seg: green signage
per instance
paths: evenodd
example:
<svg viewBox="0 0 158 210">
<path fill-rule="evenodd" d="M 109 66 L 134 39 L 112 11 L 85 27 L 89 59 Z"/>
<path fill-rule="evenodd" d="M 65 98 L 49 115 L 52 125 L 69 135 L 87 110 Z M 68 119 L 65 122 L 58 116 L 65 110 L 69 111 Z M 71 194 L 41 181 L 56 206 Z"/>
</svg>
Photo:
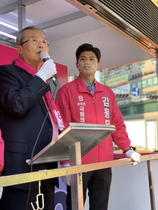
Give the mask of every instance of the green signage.
<svg viewBox="0 0 158 210">
<path fill-rule="evenodd" d="M 131 88 L 136 87 L 140 89 L 143 89 L 158 85 L 158 77 L 157 76 L 153 76 L 155 77 L 152 77 L 145 79 L 133 82 L 134 83 L 130 83 L 130 89 L 133 89 Z"/>
</svg>

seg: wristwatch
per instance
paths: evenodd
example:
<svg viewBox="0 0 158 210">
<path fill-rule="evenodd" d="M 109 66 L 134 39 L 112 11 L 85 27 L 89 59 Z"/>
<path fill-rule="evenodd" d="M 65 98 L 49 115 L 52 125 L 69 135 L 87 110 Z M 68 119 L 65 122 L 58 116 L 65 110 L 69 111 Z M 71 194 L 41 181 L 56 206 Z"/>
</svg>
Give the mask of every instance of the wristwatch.
<svg viewBox="0 0 158 210">
<path fill-rule="evenodd" d="M 133 149 L 132 147 L 129 147 L 127 148 L 122 152 L 125 153 L 130 150 L 134 150 Z"/>
</svg>

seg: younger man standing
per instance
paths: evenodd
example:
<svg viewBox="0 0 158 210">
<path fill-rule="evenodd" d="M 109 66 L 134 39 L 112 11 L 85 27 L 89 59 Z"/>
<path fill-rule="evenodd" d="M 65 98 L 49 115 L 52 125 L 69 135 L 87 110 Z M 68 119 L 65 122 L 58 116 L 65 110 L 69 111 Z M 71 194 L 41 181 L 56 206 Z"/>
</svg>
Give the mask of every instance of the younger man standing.
<svg viewBox="0 0 158 210">
<path fill-rule="evenodd" d="M 98 48 L 94 47 L 90 44 L 86 44 L 79 46 L 76 52 L 76 66 L 79 71 L 79 76 L 73 81 L 65 85 L 61 88 L 59 90 L 56 97 L 56 102 L 60 111 L 62 117 L 65 124 L 65 128 L 68 127 L 70 122 L 85 123 L 104 124 L 115 125 L 116 131 L 112 135 L 108 137 L 84 156 L 82 159 L 82 164 L 86 164 L 113 160 L 113 141 L 122 149 L 127 156 L 132 158 L 136 163 L 140 162 L 140 154 L 134 152 L 130 145 L 130 141 L 123 120 L 123 118 L 115 99 L 115 95 L 112 90 L 108 87 L 99 83 L 95 79 L 95 74 L 98 69 L 100 65 L 101 52 Z M 86 199 L 86 191 L 88 188 L 89 202 L 90 210 L 94 210 L 98 209 L 107 210 L 109 194 L 111 182 L 111 168 L 104 169 L 83 173 L 83 190 L 84 202 Z M 71 198 L 70 187 L 68 187 L 67 202 L 67 210 L 71 210 Z M 70 185 L 70 176 L 67 176 L 62 178 L 67 185 Z M 63 167 L 67 165 L 67 163 L 61 163 Z"/>
</svg>

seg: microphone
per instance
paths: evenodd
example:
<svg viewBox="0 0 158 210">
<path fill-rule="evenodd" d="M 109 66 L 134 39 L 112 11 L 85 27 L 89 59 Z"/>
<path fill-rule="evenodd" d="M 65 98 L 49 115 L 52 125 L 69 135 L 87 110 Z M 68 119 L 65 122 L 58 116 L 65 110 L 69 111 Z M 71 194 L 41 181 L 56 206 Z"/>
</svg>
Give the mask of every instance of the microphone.
<svg viewBox="0 0 158 210">
<path fill-rule="evenodd" d="M 49 53 L 45 51 L 41 51 L 40 54 L 41 59 L 44 63 L 45 62 L 51 58 L 49 54 L 47 54 Z"/>
<path fill-rule="evenodd" d="M 53 92 L 54 94 L 54 89 L 52 85 L 52 81 L 54 85 L 57 86 L 57 82 L 56 79 L 57 79 L 55 75 L 51 78 L 49 80 L 48 78 L 48 83 L 49 83 L 52 94 L 53 95 L 54 95 Z M 51 59 L 50 54 L 49 56 L 48 52 L 44 51 L 41 51 L 40 54 L 41 59 L 44 63 L 45 62 L 50 59 Z"/>
</svg>

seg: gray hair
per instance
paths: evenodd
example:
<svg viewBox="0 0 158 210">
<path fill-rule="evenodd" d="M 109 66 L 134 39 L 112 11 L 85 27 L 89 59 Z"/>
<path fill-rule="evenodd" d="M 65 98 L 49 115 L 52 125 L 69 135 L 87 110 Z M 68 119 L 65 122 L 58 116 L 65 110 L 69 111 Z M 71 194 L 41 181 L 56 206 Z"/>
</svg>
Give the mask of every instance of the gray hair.
<svg viewBox="0 0 158 210">
<path fill-rule="evenodd" d="M 44 35 L 44 33 L 39 27 L 33 26 L 29 26 L 22 29 L 22 30 L 18 32 L 16 39 L 16 44 L 17 46 L 21 44 L 24 37 L 24 33 L 23 32 L 27 31 L 25 30 L 30 30 L 30 29 L 34 30 L 38 30 L 42 32 Z"/>
</svg>

